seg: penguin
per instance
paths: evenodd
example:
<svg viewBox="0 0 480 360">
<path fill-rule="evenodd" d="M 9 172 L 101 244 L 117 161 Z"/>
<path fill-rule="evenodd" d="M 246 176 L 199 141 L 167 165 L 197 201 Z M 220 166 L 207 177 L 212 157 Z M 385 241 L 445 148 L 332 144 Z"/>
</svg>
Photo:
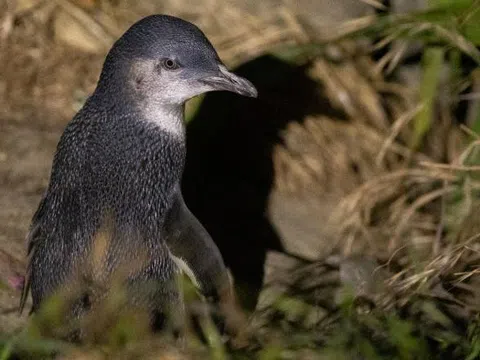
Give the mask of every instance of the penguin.
<svg viewBox="0 0 480 360">
<path fill-rule="evenodd" d="M 181 305 L 182 300 L 175 279 L 179 271 L 186 272 L 205 297 L 215 302 L 231 301 L 233 288 L 228 270 L 217 247 L 206 230 L 186 206 L 180 187 L 186 156 L 186 132 L 184 120 L 184 105 L 188 99 L 210 91 L 228 91 L 249 97 L 257 97 L 257 91 L 252 83 L 228 70 L 203 32 L 190 22 L 169 15 L 151 15 L 133 24 L 114 44 L 107 55 L 95 90 L 66 127 L 57 145 L 48 186 L 33 217 L 27 237 L 28 263 L 20 306 L 21 312 L 30 291 L 32 298 L 31 312 L 36 312 L 47 299 L 65 289 L 80 292 L 71 309 L 71 317 L 78 317 L 91 307 L 94 295 L 102 298 L 102 289 L 89 284 L 112 281 L 114 272 L 123 271 L 132 302 L 144 306 L 152 316 L 152 325 L 156 316 Z"/>
</svg>

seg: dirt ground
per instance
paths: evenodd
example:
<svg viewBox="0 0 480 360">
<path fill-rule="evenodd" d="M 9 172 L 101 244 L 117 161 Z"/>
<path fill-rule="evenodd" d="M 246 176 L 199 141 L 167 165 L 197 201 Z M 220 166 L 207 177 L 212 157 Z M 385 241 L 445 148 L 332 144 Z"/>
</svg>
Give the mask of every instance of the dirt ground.
<svg viewBox="0 0 480 360">
<path fill-rule="evenodd" d="M 48 129 L 41 129 L 36 119 L 31 118 L 19 123 L 13 123 L 5 118 L 0 118 L 0 125 L 0 231 L 0 281 L 7 286 L 0 289 L 0 332 L 10 332 L 15 330 L 25 321 L 25 316 L 19 317 L 17 310 L 21 293 L 17 278 L 24 273 L 26 258 L 25 237 L 27 233 L 30 220 L 37 206 L 41 196 L 48 182 L 52 159 L 56 145 L 65 124 L 63 120 Z"/>
<path fill-rule="evenodd" d="M 0 211 L 0 251 L 1 283 L 8 285 L 0 290 L 0 306 L 2 310 L 0 317 L 0 332 L 14 331 L 23 321 L 25 317 L 19 318 L 17 308 L 19 303 L 20 287 L 14 287 L 15 277 L 21 276 L 24 272 L 26 250 L 24 241 L 28 228 L 30 219 L 34 212 L 48 180 L 52 157 L 58 138 L 61 134 L 59 130 L 40 131 L 33 126 L 33 121 L 25 124 L 11 125 L 4 119 L 0 119 L 1 132 L 0 149 L 0 178 L 1 184 L 0 197 L 2 205 Z"/>
</svg>

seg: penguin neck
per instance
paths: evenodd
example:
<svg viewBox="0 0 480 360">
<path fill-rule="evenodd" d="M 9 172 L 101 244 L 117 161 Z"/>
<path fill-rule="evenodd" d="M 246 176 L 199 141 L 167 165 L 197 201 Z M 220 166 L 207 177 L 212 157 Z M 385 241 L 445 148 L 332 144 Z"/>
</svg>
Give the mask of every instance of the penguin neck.
<svg viewBox="0 0 480 360">
<path fill-rule="evenodd" d="M 137 105 L 137 110 L 140 114 L 143 121 L 153 125 L 169 135 L 179 139 L 184 139 L 186 130 L 184 122 L 184 104 L 174 105 L 159 104 L 154 102 L 145 102 Z"/>
<path fill-rule="evenodd" d="M 107 112 L 117 117 L 133 117 L 141 121 L 147 125 L 152 126 L 174 138 L 185 141 L 186 131 L 184 120 L 185 103 L 173 104 L 165 103 L 148 98 L 143 98 L 134 96 L 120 87 L 114 86 L 110 87 L 116 91 L 107 92 L 104 86 L 98 86 L 96 90 L 90 99 L 89 103 L 93 104 L 95 108 L 102 107 Z"/>
</svg>

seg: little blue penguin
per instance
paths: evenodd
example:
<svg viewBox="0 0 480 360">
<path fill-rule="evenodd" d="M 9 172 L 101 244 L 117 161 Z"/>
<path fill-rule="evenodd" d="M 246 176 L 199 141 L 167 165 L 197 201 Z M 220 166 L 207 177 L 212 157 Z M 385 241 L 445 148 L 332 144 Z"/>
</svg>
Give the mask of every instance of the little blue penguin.
<svg viewBox="0 0 480 360">
<path fill-rule="evenodd" d="M 168 306 L 176 307 L 181 299 L 178 286 L 172 285 L 179 269 L 187 273 L 207 298 L 220 302 L 222 296 L 230 297 L 231 285 L 227 269 L 220 253 L 209 234 L 189 210 L 183 200 L 180 185 L 186 157 L 186 131 L 184 121 L 184 104 L 188 99 L 207 92 L 224 90 L 255 98 L 258 92 L 251 82 L 228 71 L 210 42 L 198 27 L 182 19 L 165 15 L 151 15 L 133 24 L 115 43 L 107 55 L 95 90 L 67 126 L 59 141 L 54 158 L 49 184 L 33 217 L 28 236 L 28 266 L 20 308 L 23 309 L 29 290 L 33 299 L 32 312 L 37 311 L 45 299 L 76 283 L 73 279 L 81 279 L 87 284 L 101 278 L 106 282 L 115 271 L 126 271 L 126 282 L 136 303 L 142 303 L 154 317 Z M 94 290 L 86 290 L 71 311 L 76 315 L 88 310 Z"/>
</svg>

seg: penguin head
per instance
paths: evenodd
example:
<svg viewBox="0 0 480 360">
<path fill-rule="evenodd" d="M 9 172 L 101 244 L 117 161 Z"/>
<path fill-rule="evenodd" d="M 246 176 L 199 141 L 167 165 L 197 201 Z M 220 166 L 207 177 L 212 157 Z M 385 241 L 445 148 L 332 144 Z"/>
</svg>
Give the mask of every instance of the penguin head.
<svg viewBox="0 0 480 360">
<path fill-rule="evenodd" d="M 230 72 L 220 60 L 216 51 L 201 30 L 193 24 L 175 17 L 164 15 L 153 15 L 143 19 L 132 25 L 120 39 L 113 46 L 106 58 L 98 86 L 107 84 L 118 93 L 120 88 L 135 99 L 166 105 L 181 105 L 188 99 L 206 92 L 223 90 L 237 93 L 245 96 L 257 97 L 257 89 L 247 80 Z"/>
</svg>

